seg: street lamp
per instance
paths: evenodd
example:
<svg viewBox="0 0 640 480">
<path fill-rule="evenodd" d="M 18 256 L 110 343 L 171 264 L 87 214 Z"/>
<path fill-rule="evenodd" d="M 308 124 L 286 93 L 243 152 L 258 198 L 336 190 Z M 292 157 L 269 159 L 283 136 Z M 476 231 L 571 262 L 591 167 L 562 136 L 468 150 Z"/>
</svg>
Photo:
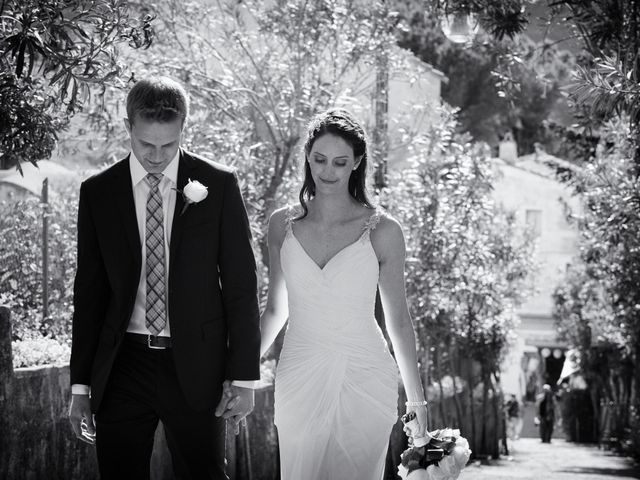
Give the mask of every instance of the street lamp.
<svg viewBox="0 0 640 480">
<path fill-rule="evenodd" d="M 455 11 L 457 12 L 450 13 L 442 12 L 440 19 L 440 24 L 443 32 L 448 39 L 452 42 L 462 44 L 470 42 L 475 36 L 479 28 L 479 24 L 474 14 L 463 11 Z"/>
</svg>

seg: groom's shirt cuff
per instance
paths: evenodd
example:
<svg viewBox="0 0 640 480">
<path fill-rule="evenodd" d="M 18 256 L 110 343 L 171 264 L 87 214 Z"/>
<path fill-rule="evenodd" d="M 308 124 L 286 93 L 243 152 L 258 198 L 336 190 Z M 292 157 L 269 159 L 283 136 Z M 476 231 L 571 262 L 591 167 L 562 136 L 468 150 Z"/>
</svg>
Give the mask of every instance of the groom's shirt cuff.
<svg viewBox="0 0 640 480">
<path fill-rule="evenodd" d="M 78 384 L 73 384 L 71 387 L 71 393 L 74 394 L 89 395 L 90 393 L 90 388 L 88 385 Z"/>
<path fill-rule="evenodd" d="M 259 380 L 233 380 L 232 383 L 233 386 L 243 387 L 244 388 L 257 389 L 260 382 Z"/>
</svg>

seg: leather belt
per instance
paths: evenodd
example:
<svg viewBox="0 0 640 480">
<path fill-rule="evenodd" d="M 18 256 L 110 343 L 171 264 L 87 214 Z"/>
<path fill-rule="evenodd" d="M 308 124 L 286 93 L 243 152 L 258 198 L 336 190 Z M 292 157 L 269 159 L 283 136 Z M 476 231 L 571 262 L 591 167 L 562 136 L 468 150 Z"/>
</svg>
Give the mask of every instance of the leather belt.
<svg viewBox="0 0 640 480">
<path fill-rule="evenodd" d="M 134 333 L 126 332 L 126 338 L 137 343 L 143 344 L 152 349 L 166 349 L 171 348 L 172 345 L 171 338 L 166 336 L 156 336 L 149 334 L 149 335 Z"/>
</svg>

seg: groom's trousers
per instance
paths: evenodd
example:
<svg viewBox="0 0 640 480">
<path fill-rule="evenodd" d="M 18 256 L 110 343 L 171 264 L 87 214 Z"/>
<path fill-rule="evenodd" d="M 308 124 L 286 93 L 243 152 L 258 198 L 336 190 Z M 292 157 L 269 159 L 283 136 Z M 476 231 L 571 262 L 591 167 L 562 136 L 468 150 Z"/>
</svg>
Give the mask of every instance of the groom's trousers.
<svg viewBox="0 0 640 480">
<path fill-rule="evenodd" d="M 97 456 L 101 478 L 105 480 L 137 479 L 142 480 L 150 478 L 150 460 L 158 421 L 162 420 L 175 474 L 180 480 L 197 479 L 227 479 L 225 472 L 225 420 L 214 415 L 216 404 L 205 412 L 197 412 L 189 408 L 180 388 L 170 349 L 156 350 L 135 342 L 126 336 L 114 364 L 101 406 L 95 416 Z"/>
</svg>

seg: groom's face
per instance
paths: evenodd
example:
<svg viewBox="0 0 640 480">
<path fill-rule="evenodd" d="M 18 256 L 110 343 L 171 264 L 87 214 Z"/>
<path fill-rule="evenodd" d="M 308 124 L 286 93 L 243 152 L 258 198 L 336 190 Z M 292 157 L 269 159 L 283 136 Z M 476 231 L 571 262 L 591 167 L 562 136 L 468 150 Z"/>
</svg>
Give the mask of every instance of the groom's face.
<svg viewBox="0 0 640 480">
<path fill-rule="evenodd" d="M 128 119 L 125 119 L 125 126 L 130 136 L 132 151 L 148 173 L 162 173 L 174 157 L 179 149 L 183 127 L 183 123 L 182 119 L 178 118 L 172 121 L 162 122 L 137 117 L 133 123 Z"/>
</svg>

